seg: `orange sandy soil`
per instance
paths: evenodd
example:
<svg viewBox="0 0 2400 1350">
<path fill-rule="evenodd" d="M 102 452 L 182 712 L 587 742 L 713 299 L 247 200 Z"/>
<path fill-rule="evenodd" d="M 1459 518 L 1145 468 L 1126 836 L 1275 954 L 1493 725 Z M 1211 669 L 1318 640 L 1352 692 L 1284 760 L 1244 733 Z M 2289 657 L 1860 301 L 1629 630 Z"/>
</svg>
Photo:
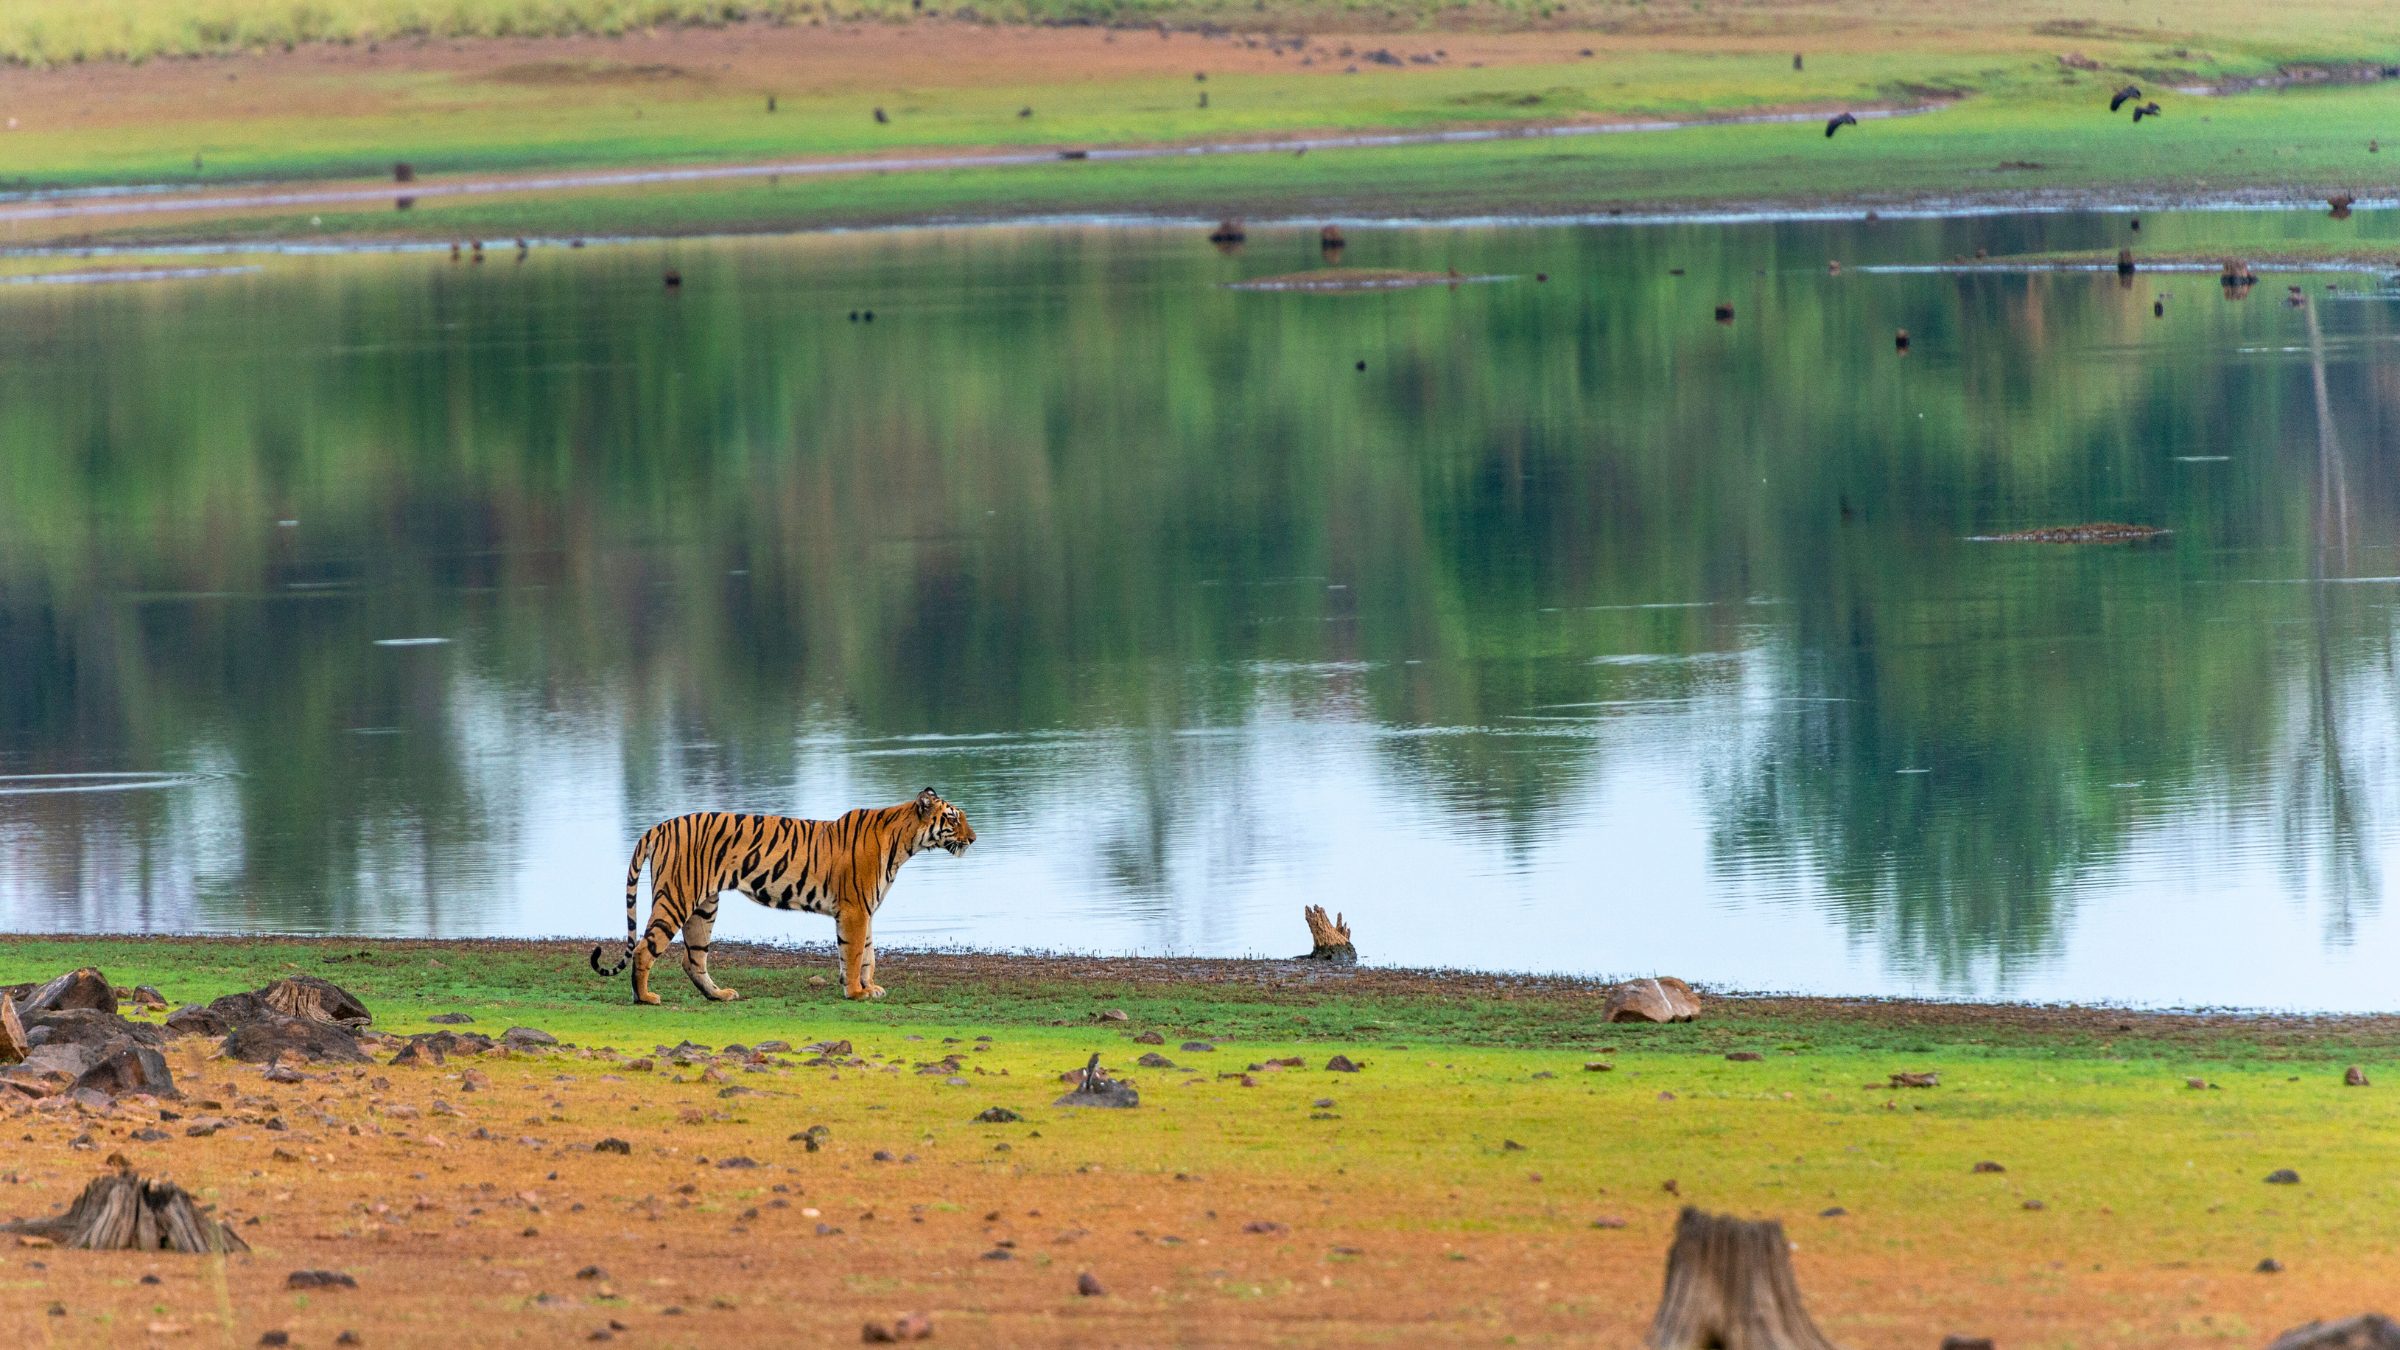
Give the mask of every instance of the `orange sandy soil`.
<svg viewBox="0 0 2400 1350">
<path fill-rule="evenodd" d="M 645 1345 L 855 1343 L 863 1322 L 929 1312 L 939 1345 L 1637 1344 L 1656 1302 L 1671 1226 L 1682 1203 L 1786 1218 L 1811 1309 L 1842 1345 L 1900 1350 L 1966 1330 L 2021 1347 L 2257 1346 L 2290 1325 L 2396 1302 L 2389 1167 L 2338 1158 L 2309 1113 L 2341 1112 L 2334 1137 L 2372 1155 L 2392 1112 L 2295 1051 L 2389 1055 L 2392 1020 L 2178 1018 L 2094 1010 L 1735 999 L 1692 1028 L 1606 1028 L 1589 1020 L 1598 991 L 1576 981 L 1300 970 L 1281 962 L 1159 962 L 892 954 L 893 1003 L 853 1010 L 807 979 L 823 959 L 726 947 L 717 962 L 753 1019 L 851 1037 L 866 1065 L 807 1065 L 799 1055 L 633 1064 L 651 1045 L 491 1054 L 434 1068 L 320 1067 L 284 1086 L 188 1037 L 168 1053 L 187 1098 L 166 1108 L 0 1107 L 0 1216 L 40 1216 L 61 1207 L 116 1154 L 211 1201 L 255 1250 L 232 1259 L 0 1246 L 0 1345 L 253 1345 L 272 1330 L 300 1345 L 560 1344 L 605 1338 Z M 1314 1041 L 1184 1052 L 1172 1021 L 1159 1048 L 1191 1071 L 1137 1070 L 1131 1024 L 1094 1024 L 1092 1000 L 1178 996 L 1259 1008 L 1352 1009 L 1322 1000 L 1448 996 L 1490 1011 L 1522 1006 L 1546 1028 L 1511 1050 L 1436 1044 L 1389 1030 Z M 667 975 L 667 1008 L 611 1011 L 624 989 L 583 979 L 528 993 L 567 1017 L 628 1017 L 663 1041 L 731 1025 Z M 990 1030 L 919 1022 L 1006 978 L 1036 982 L 1051 1019 Z M 1090 1050 L 1134 1076 L 1144 1100 L 1133 1112 L 1054 1108 L 1058 1075 Z M 1949 1081 L 1929 1093 L 1862 1092 L 1861 1076 L 1939 1062 Z M 2010 1065 L 2011 1045 L 2092 1045 L 2095 1058 Z M 351 943 L 278 946 L 342 980 Z M 354 1275 L 356 1290 L 289 1292 L 287 1275 L 314 1268 Z M 565 970 L 582 956 L 568 944 L 487 944 Z M 376 960 L 406 964 L 458 944 L 378 944 Z M 116 979 L 140 978 L 142 945 L 105 949 Z M 2258 1184 L 2279 1157 L 2310 1173 L 2301 1189 Z M 1829 1039 L 1823 1053 L 1772 1039 L 1811 1022 Z M 417 1027 L 430 1005 L 383 1009 L 387 1025 Z M 1022 1124 L 972 1123 L 991 1104 L 1022 1110 Z M 1368 1062 L 1355 1076 L 1322 1068 L 1336 1048 Z M 1727 1063 L 1720 1048 L 1754 1041 L 1764 1062 Z M 2187 1057 L 2226 1090 L 2186 1090 Z M 831 1136 L 814 1154 L 792 1136 L 820 1123 Z M 2005 1175 L 1970 1174 L 1982 1157 L 2006 1157 Z M 1240 1072 L 1286 1052 L 1300 1068 Z M 1078 1297 L 1087 1270 L 1108 1293 Z M 2252 1273 L 2269 1252 L 2291 1269 Z"/>
</svg>

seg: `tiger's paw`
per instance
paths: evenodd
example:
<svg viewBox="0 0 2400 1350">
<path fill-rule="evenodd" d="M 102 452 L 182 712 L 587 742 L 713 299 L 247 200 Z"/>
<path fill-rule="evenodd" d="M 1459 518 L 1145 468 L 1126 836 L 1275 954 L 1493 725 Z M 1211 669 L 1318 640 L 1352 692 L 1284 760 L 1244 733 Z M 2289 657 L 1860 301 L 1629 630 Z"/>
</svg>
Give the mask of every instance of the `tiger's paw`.
<svg viewBox="0 0 2400 1350">
<path fill-rule="evenodd" d="M 719 987 L 708 995 L 714 1001 L 722 1002 L 735 1001 L 739 996 L 738 991 L 730 988 Z"/>
<path fill-rule="evenodd" d="M 645 991 L 636 995 L 635 1002 L 640 1005 L 657 1005 L 662 1001 L 657 994 Z"/>
<path fill-rule="evenodd" d="M 866 990 L 866 997 L 870 999 L 882 999 L 886 993 L 886 989 L 878 984 L 869 984 Z"/>
</svg>

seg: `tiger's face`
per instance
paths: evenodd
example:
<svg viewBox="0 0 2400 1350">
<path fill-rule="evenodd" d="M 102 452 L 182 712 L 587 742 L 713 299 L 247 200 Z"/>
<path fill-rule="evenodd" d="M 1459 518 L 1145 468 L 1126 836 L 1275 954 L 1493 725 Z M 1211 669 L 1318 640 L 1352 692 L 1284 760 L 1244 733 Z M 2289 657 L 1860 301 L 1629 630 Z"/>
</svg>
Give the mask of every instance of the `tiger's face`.
<svg viewBox="0 0 2400 1350">
<path fill-rule="evenodd" d="M 975 832 L 959 809 L 938 796 L 931 787 L 922 790 L 916 801 L 919 816 L 925 822 L 923 845 L 943 848 L 954 857 L 961 855 L 976 839 Z"/>
</svg>

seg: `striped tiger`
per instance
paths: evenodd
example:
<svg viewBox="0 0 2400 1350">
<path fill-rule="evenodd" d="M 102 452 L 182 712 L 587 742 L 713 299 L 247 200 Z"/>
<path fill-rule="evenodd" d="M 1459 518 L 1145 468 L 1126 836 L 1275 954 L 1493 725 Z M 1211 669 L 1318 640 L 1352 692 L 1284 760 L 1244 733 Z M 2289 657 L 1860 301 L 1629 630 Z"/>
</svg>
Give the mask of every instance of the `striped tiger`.
<svg viewBox="0 0 2400 1350">
<path fill-rule="evenodd" d="M 851 999 L 880 998 L 887 991 L 875 982 L 871 923 L 903 863 L 927 846 L 961 855 L 977 836 L 961 812 L 928 787 L 910 801 L 886 808 L 858 808 L 828 822 L 767 815 L 705 812 L 682 815 L 650 827 L 635 845 L 626 880 L 627 944 L 615 965 L 603 967 L 599 945 L 590 954 L 592 969 L 612 977 L 631 963 L 634 1000 L 641 1005 L 661 1002 L 649 988 L 650 969 L 666 954 L 679 928 L 685 944 L 685 970 L 697 988 L 712 1001 L 732 1001 L 738 991 L 716 985 L 710 976 L 708 951 L 720 896 L 731 890 L 771 908 L 832 915 L 836 920 L 846 994 Z M 649 862 L 653 903 L 648 928 L 636 929 L 640 871 Z"/>
</svg>

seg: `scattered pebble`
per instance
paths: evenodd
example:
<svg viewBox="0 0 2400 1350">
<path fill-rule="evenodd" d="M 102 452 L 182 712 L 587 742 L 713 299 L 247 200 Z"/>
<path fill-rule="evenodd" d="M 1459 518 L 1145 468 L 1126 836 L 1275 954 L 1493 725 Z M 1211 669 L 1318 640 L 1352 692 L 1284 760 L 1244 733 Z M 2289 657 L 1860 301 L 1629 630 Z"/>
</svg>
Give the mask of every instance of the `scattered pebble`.
<svg viewBox="0 0 2400 1350">
<path fill-rule="evenodd" d="M 1970 1170 L 1975 1174 L 1998 1173 L 2004 1173 L 2007 1169 L 1996 1161 L 1977 1161 Z"/>
<path fill-rule="evenodd" d="M 2269 1257 L 2261 1260 L 2255 1268 L 2256 1273 L 2268 1274 L 2281 1273 L 2284 1269 L 2283 1264 L 2275 1258 Z"/>
<path fill-rule="evenodd" d="M 2288 1185 L 2298 1185 L 2301 1179 L 2295 1169 L 2284 1168 L 2275 1170 L 2264 1178 L 2267 1184 Z"/>
<path fill-rule="evenodd" d="M 355 1278 L 345 1273 L 325 1270 L 302 1270 L 291 1272 L 287 1278 L 287 1288 L 296 1290 L 315 1289 L 353 1289 L 358 1286 Z"/>
<path fill-rule="evenodd" d="M 1087 1271 L 1079 1274 L 1077 1281 L 1077 1293 L 1084 1297 L 1104 1296 L 1107 1291 L 1095 1275 Z"/>
</svg>

